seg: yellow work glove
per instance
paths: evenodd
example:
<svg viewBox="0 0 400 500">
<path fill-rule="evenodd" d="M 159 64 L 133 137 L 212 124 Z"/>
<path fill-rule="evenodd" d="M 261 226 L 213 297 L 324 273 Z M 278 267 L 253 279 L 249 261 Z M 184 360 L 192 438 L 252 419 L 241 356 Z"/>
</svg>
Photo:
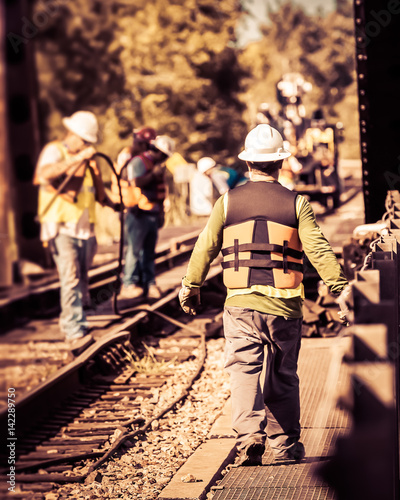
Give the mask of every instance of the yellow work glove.
<svg viewBox="0 0 400 500">
<path fill-rule="evenodd" d="M 191 288 L 183 285 L 179 293 L 179 298 L 180 304 L 184 312 L 191 315 L 196 315 L 196 309 L 200 304 L 200 288 Z"/>
</svg>

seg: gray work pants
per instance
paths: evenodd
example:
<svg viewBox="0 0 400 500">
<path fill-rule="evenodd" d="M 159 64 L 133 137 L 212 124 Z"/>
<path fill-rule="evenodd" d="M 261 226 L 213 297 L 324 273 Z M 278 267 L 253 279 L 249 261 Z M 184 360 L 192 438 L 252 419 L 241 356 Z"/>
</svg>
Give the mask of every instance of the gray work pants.
<svg viewBox="0 0 400 500">
<path fill-rule="evenodd" d="M 237 307 L 225 307 L 224 313 L 225 355 L 225 368 L 230 376 L 232 407 L 232 425 L 237 434 L 237 448 L 242 449 L 253 441 L 265 443 L 267 437 L 274 454 L 278 455 L 298 441 L 300 436 L 299 380 L 297 374 L 297 363 L 301 340 L 302 319 L 287 319 L 283 317 L 262 313 L 249 309 Z"/>
</svg>

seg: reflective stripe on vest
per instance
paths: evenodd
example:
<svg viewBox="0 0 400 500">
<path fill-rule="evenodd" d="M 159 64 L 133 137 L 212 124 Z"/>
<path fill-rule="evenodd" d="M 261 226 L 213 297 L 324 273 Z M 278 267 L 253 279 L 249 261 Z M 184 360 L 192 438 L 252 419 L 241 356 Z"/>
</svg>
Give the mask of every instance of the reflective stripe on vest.
<svg viewBox="0 0 400 500">
<path fill-rule="evenodd" d="M 295 195 L 287 195 L 282 186 L 259 182 L 244 186 L 230 191 L 228 201 L 227 220 L 230 224 L 224 227 L 222 250 L 223 260 L 222 267 L 225 287 L 233 289 L 248 288 L 254 285 L 267 285 L 280 289 L 290 289 L 297 288 L 303 279 L 303 255 L 301 243 L 299 239 L 297 227 L 290 227 L 296 223 L 295 204 Z M 276 204 L 278 198 L 282 203 L 278 210 L 270 204 Z M 279 220 L 270 220 L 267 216 L 270 211 L 273 217 Z M 252 200 L 252 205 L 248 204 L 248 199 Z"/>
<path fill-rule="evenodd" d="M 142 188 L 142 195 L 143 197 L 138 205 L 140 209 L 147 211 L 154 210 L 158 204 L 160 207 L 165 198 L 166 194 L 166 186 L 164 178 L 164 174 L 158 178 L 150 185 Z M 140 155 L 141 160 L 142 160 L 146 167 L 147 171 L 150 171 L 154 166 L 153 162 L 148 158 L 144 155 Z"/>
<path fill-rule="evenodd" d="M 140 189 L 137 188 L 128 181 L 124 179 L 120 178 L 120 182 L 122 198 L 121 200 L 119 191 L 117 178 L 113 172 L 111 178 L 111 197 L 114 202 L 120 203 L 122 202 L 125 207 L 133 207 L 137 206 L 141 193 Z M 130 153 L 129 148 L 125 148 L 120 154 L 117 161 L 114 165 L 117 174 L 120 175 L 123 169 L 126 176 L 127 165 L 133 158 Z"/>
<path fill-rule="evenodd" d="M 89 222 L 95 223 L 95 192 L 92 175 L 89 168 L 86 168 L 84 176 L 80 190 L 73 199 L 71 195 L 59 194 L 47 211 L 40 218 L 40 222 L 50 222 L 59 223 L 70 222 L 77 223 L 80 219 L 85 209 L 89 209 Z M 38 214 L 42 214 L 53 198 L 56 188 L 50 185 L 41 185 L 39 189 Z M 56 145 L 63 156 L 63 159 L 67 159 L 71 156 L 66 148 L 60 142 L 50 143 Z"/>
<path fill-rule="evenodd" d="M 122 201 L 125 207 L 130 208 L 138 206 L 141 210 L 148 211 L 153 210 L 157 202 L 164 200 L 166 191 L 165 183 L 156 182 L 155 186 L 150 189 L 141 189 L 135 185 L 134 178 L 131 182 L 120 178 Z M 120 198 L 117 179 L 115 175 L 112 173 L 111 182 L 112 201 L 121 202 Z M 146 173 L 152 169 L 153 165 L 150 159 L 143 155 L 138 155 L 142 161 L 146 169 Z M 132 159 L 131 157 L 128 161 L 127 159 L 124 164 L 115 164 L 117 174 L 121 173 L 123 167 L 129 163 Z"/>
</svg>

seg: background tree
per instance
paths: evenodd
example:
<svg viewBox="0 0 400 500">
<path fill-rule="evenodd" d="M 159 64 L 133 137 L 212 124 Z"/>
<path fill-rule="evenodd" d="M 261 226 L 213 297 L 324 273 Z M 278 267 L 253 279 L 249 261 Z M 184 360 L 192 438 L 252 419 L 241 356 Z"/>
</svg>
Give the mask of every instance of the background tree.
<svg viewBox="0 0 400 500">
<path fill-rule="evenodd" d="M 40 92 L 40 105 L 45 140 L 52 138 L 57 133 L 62 116 L 70 114 L 78 109 L 89 109 L 99 116 L 103 133 L 101 150 L 115 157 L 118 151 L 130 138 L 131 128 L 143 125 L 152 126 L 160 133 L 169 135 L 176 140 L 178 150 L 189 160 L 195 161 L 203 155 L 210 155 L 223 162 L 235 156 L 247 131 L 242 115 L 244 106 L 238 98 L 243 72 L 237 61 L 237 54 L 234 48 L 236 23 L 241 11 L 239 1 L 227 0 L 217 3 L 210 0 L 167 0 L 111 0 L 107 2 L 96 0 L 77 0 L 62 5 L 37 37 L 37 58 Z M 37 13 L 42 6 L 39 1 L 35 6 Z"/>
<path fill-rule="evenodd" d="M 263 39 L 240 50 L 236 43 L 235 32 L 242 10 L 238 0 L 226 0 L 216 3 L 211 0 L 112 0 L 105 2 L 98 0 L 77 0 L 73 2 L 57 0 L 58 9 L 36 38 L 43 137 L 45 141 L 57 133 L 62 117 L 78 109 L 90 109 L 99 116 L 103 132 L 101 149 L 114 157 L 122 146 L 130 141 L 131 129 L 145 124 L 173 137 L 181 154 L 189 161 L 197 161 L 202 155 L 210 155 L 222 163 L 233 162 L 249 127 L 253 123 L 256 109 L 259 102 L 276 100 L 276 84 L 285 72 L 298 71 L 313 83 L 313 90 L 305 99 L 308 115 L 317 107 L 322 107 L 329 118 L 344 123 L 346 132 L 342 155 L 349 157 L 358 157 L 357 103 L 354 55 L 353 19 L 349 0 L 340 0 L 340 9 L 325 17 L 306 15 L 302 9 L 289 2 L 276 2 L 274 10 L 268 2 L 270 21 L 262 27 Z M 39 0 L 35 5 L 36 13 L 45 7 Z"/>
</svg>

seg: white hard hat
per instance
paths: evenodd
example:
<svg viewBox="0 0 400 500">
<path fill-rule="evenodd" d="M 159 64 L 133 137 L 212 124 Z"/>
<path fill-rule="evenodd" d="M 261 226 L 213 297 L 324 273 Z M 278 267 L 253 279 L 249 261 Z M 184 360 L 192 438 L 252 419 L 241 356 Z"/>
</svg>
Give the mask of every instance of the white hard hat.
<svg viewBox="0 0 400 500">
<path fill-rule="evenodd" d="M 66 129 L 83 139 L 83 140 L 91 143 L 95 143 L 99 140 L 97 135 L 99 130 L 97 119 L 95 115 L 91 112 L 87 111 L 78 111 L 69 117 L 63 118 L 62 122 Z"/>
<path fill-rule="evenodd" d="M 197 163 L 197 168 L 199 172 L 204 173 L 208 170 L 212 168 L 216 165 L 216 162 L 210 157 L 202 157 Z"/>
<path fill-rule="evenodd" d="M 174 153 L 175 147 L 175 141 L 171 138 L 169 136 L 163 135 L 159 135 L 161 136 L 157 136 L 154 140 L 150 141 L 150 144 L 157 149 L 169 157 Z"/>
<path fill-rule="evenodd" d="M 241 160 L 253 162 L 262 162 L 275 161 L 287 158 L 292 154 L 284 148 L 282 135 L 275 129 L 267 124 L 260 124 L 249 132 L 245 141 L 245 148 L 238 156 Z"/>
</svg>

